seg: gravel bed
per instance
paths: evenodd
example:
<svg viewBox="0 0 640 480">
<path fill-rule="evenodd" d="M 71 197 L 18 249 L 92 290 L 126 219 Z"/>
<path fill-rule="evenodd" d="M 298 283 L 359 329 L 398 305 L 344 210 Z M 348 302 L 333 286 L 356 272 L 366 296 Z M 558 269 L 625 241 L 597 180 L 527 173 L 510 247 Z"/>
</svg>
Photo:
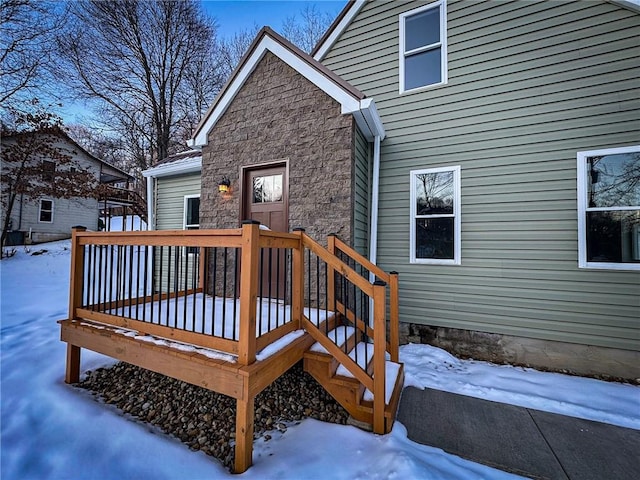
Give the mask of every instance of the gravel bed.
<svg viewBox="0 0 640 480">
<path fill-rule="evenodd" d="M 121 362 L 111 367 L 86 372 L 86 379 L 76 385 L 92 392 L 98 400 L 114 406 L 137 420 L 154 425 L 164 432 L 177 438 L 194 450 L 199 450 L 218 459 L 232 471 L 234 457 L 236 401 L 230 397 Z M 269 432 L 277 431 L 284 433 L 287 427 L 307 417 L 339 424 L 346 424 L 348 413 L 308 374 L 304 372 L 300 362 L 255 398 L 254 440 L 262 436 L 266 442 L 272 438 Z"/>
</svg>

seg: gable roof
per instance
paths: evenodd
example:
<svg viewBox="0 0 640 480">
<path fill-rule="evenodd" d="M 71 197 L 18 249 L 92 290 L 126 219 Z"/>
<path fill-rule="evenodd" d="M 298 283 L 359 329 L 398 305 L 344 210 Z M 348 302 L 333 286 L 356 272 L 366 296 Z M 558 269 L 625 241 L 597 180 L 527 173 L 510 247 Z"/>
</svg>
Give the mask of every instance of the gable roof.
<svg viewBox="0 0 640 480">
<path fill-rule="evenodd" d="M 55 136 L 66 142 L 89 158 L 102 166 L 106 167 L 112 171 L 112 173 L 108 173 L 102 172 L 100 181 L 103 183 L 113 183 L 128 180 L 132 180 L 134 177 L 123 170 L 97 157 L 88 151 L 72 138 L 64 129 L 57 127 L 50 128 L 52 129 L 34 131 L 14 132 L 4 135 L 4 139 L 37 134 L 47 134 Z"/>
<path fill-rule="evenodd" d="M 265 54 L 269 51 L 340 104 L 342 114 L 352 114 L 364 135 L 371 141 L 377 135 L 384 137 L 384 128 L 376 110 L 375 103 L 372 99 L 366 98 L 364 94 L 307 54 L 302 51 L 268 27 L 264 27 L 259 32 L 227 83 L 220 92 L 194 132 L 192 139 L 186 143 L 191 147 L 200 147 L 207 144 L 209 133 L 226 110 Z"/>
</svg>

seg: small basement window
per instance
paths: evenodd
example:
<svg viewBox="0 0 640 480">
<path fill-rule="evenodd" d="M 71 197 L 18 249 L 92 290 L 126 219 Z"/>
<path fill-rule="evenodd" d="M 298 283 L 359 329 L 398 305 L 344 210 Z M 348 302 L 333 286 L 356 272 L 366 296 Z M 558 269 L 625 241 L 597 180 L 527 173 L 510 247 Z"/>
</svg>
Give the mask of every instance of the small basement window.
<svg viewBox="0 0 640 480">
<path fill-rule="evenodd" d="M 39 222 L 44 223 L 53 223 L 53 210 L 54 204 L 53 200 L 41 199 L 39 205 Z"/>
<path fill-rule="evenodd" d="M 579 268 L 588 268 L 631 270 L 640 270 L 640 146 L 627 147 L 578 152 L 577 157 L 578 222 L 578 242 Z"/>
<path fill-rule="evenodd" d="M 447 83 L 446 15 L 446 4 L 445 0 L 440 0 L 402 14 L 399 19 L 400 40 L 399 38 L 400 93 Z"/>
<path fill-rule="evenodd" d="M 421 263 L 459 265 L 461 261 L 461 250 L 460 179 L 460 166 L 448 167 L 410 171 L 411 192 L 410 263 Z"/>
</svg>

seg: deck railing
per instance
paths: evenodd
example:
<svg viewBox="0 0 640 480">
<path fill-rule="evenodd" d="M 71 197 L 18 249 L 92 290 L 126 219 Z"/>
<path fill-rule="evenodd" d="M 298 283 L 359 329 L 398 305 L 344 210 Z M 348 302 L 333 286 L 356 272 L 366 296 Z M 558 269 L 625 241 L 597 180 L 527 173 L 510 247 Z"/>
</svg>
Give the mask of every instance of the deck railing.
<svg viewBox="0 0 640 480">
<path fill-rule="evenodd" d="M 72 261 L 70 299 L 70 319 L 85 319 L 129 330 L 134 335 L 184 343 L 229 354 L 241 365 L 249 365 L 255 362 L 259 352 L 286 335 L 303 328 L 374 394 L 374 431 L 383 430 L 385 389 L 385 353 L 397 362 L 398 313 L 397 308 L 397 274 L 387 274 L 334 236 L 329 236 L 327 249 L 318 244 L 301 229 L 292 233 L 281 233 L 260 229 L 258 222 L 247 221 L 238 229 L 93 233 L 75 229 L 72 238 Z M 387 327 L 391 341 L 387 343 Z"/>
<path fill-rule="evenodd" d="M 236 356 L 241 365 L 255 362 L 256 352 L 290 332 L 299 329 L 299 316 L 292 313 L 301 310 L 292 294 L 293 276 L 292 260 L 299 245 L 299 238 L 292 234 L 262 231 L 257 224 L 247 223 L 241 229 L 94 233 L 75 228 L 72 238 L 72 280 L 70 292 L 70 318 L 82 318 L 136 331 L 139 336 L 149 335 L 221 351 Z M 271 282 L 267 272 L 273 273 L 275 281 Z"/>
</svg>

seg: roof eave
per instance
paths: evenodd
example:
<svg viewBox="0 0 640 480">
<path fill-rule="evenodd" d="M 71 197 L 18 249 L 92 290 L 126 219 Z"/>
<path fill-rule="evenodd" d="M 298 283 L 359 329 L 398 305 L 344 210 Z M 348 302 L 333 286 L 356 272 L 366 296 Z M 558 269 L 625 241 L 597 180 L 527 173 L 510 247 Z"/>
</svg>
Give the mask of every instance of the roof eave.
<svg viewBox="0 0 640 480">
<path fill-rule="evenodd" d="M 165 164 L 142 171 L 142 175 L 145 177 L 151 177 L 155 178 L 176 175 L 191 173 L 201 172 L 202 164 L 202 158 L 198 157 L 187 162 L 173 163 Z"/>
</svg>

